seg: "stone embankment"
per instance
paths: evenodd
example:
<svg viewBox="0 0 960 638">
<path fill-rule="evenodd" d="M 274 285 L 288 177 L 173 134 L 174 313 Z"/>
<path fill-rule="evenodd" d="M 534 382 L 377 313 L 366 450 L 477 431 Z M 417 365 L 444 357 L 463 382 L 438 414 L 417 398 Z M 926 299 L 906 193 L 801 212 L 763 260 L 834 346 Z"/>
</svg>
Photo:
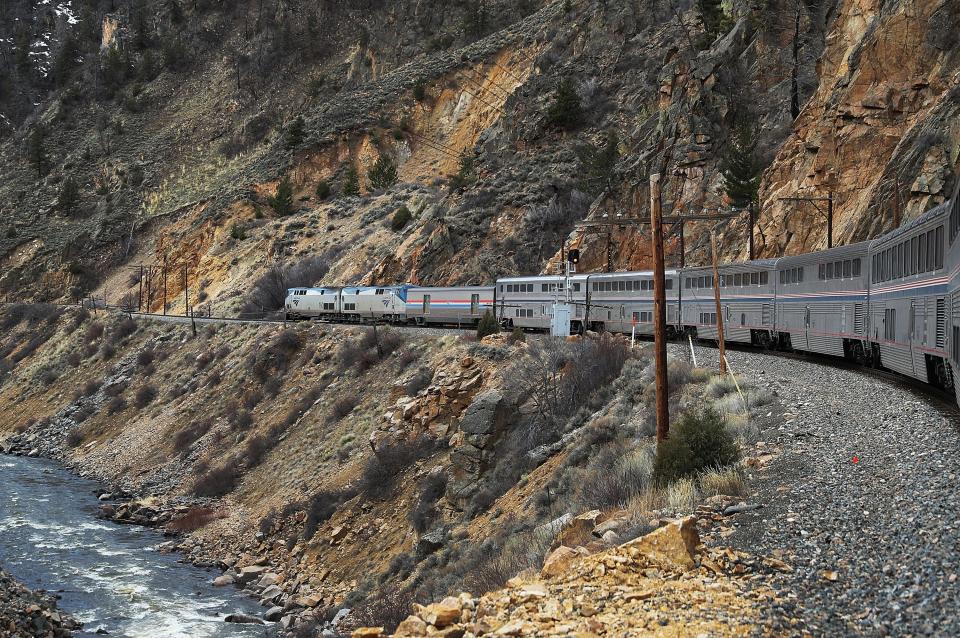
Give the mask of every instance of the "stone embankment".
<svg viewBox="0 0 960 638">
<path fill-rule="evenodd" d="M 606 551 L 589 556 L 562 545 L 550 553 L 540 574 L 522 574 L 509 582 L 506 589 L 477 597 L 465 593 L 425 606 L 416 606 L 416 613 L 404 620 L 393 634 L 395 638 L 416 638 L 428 636 L 562 636 L 639 635 L 742 636 L 757 631 L 762 623 L 762 611 L 776 599 L 772 591 L 763 587 L 747 587 L 747 580 L 754 575 L 748 566 L 763 564 L 731 549 L 702 546 L 697 529 L 698 517 L 691 516 L 666 525 L 649 534 Z M 379 638 L 386 635 L 380 626 L 356 629 L 352 638 Z"/>
<path fill-rule="evenodd" d="M 72 635 L 72 631 L 80 628 L 80 624 L 67 615 L 57 611 L 56 602 L 50 597 L 32 591 L 12 578 L 0 569 L 0 637 L 7 638 L 67 638 Z"/>
</svg>

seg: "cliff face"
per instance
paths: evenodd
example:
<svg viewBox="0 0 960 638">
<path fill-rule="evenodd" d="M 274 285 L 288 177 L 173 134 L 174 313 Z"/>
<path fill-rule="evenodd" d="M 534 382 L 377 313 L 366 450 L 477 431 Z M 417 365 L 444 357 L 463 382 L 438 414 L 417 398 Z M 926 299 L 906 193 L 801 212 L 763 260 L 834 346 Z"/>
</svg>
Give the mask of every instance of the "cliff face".
<svg viewBox="0 0 960 638">
<path fill-rule="evenodd" d="M 565 242 L 582 248 L 581 270 L 648 267 L 648 175 L 663 173 L 663 206 L 667 216 L 729 208 L 720 169 L 737 125 L 751 130 L 762 177 L 757 245 L 763 257 L 824 246 L 823 224 L 810 204 L 780 201 L 782 197 L 835 194 L 837 243 L 872 237 L 943 199 L 957 161 L 955 7 L 951 2 L 733 2 L 720 22 L 705 21 L 693 2 L 535 2 L 456 5 L 423 1 L 299 7 L 296 3 L 102 3 L 92 0 L 55 5 L 9 2 L 2 8 L 0 84 L 0 208 L 0 290 L 18 298 L 69 299 L 92 293 L 114 302 L 128 293 L 130 266 L 166 263 L 171 297 L 181 298 L 183 269 L 194 298 L 224 312 L 235 310 L 251 281 L 271 263 L 287 263 L 328 252 L 333 265 L 324 282 L 485 283 L 501 275 L 552 270 Z M 686 224 L 686 263 L 706 261 L 709 229 L 719 230 L 727 259 L 746 257 L 747 219 L 741 217 Z M 398 184 L 387 188 L 371 183 L 367 170 L 382 156 L 396 165 Z M 565 80 L 580 108 L 567 121 L 557 122 L 558 90 Z M 293 186 L 289 216 L 281 216 L 271 201 L 284 178 Z M 669 224 L 668 262 L 680 265 L 679 226 Z M 343 193 L 351 167 L 359 175 L 359 197 Z M 412 219 L 394 228 L 394 215 L 405 207 Z M 588 230 L 576 226 L 585 220 L 602 223 Z"/>
<path fill-rule="evenodd" d="M 781 197 L 806 196 L 824 197 L 833 191 L 835 215 L 835 244 L 874 238 L 948 198 L 960 152 L 958 123 L 960 64 L 956 43 L 960 12 L 955 2 L 903 1 L 893 2 L 851 1 L 840 3 L 818 70 L 821 81 L 764 177 L 762 191 L 763 216 L 760 221 L 760 242 L 767 256 L 826 247 L 825 224 L 810 205 L 779 201 Z"/>
</svg>

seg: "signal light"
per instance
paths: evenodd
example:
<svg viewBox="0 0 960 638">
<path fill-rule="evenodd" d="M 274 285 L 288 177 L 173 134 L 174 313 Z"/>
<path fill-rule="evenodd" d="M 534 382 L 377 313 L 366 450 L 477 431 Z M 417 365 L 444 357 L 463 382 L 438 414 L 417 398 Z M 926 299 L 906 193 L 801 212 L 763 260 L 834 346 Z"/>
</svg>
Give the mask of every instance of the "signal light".
<svg viewBox="0 0 960 638">
<path fill-rule="evenodd" d="M 570 249 L 568 255 L 568 261 L 573 264 L 578 264 L 580 257 L 580 253 L 579 249 Z"/>
</svg>

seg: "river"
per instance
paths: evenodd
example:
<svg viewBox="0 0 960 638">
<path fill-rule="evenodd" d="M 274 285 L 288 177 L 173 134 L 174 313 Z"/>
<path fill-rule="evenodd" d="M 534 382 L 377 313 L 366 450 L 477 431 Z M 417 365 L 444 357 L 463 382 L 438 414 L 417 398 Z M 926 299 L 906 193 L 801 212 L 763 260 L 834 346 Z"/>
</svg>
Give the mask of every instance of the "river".
<svg viewBox="0 0 960 638">
<path fill-rule="evenodd" d="M 85 624 L 78 636 L 94 636 L 99 629 L 110 635 L 134 638 L 266 637 L 268 630 L 262 626 L 223 623 L 224 615 L 231 613 L 262 614 L 264 610 L 234 588 L 212 588 L 210 572 L 177 562 L 177 555 L 163 555 L 153 549 L 164 540 L 157 531 L 135 526 L 123 526 L 95 518 L 99 503 L 94 495 L 96 483 L 74 476 L 51 461 L 0 455 L 0 566 L 29 587 L 60 593 L 59 607 Z"/>
</svg>

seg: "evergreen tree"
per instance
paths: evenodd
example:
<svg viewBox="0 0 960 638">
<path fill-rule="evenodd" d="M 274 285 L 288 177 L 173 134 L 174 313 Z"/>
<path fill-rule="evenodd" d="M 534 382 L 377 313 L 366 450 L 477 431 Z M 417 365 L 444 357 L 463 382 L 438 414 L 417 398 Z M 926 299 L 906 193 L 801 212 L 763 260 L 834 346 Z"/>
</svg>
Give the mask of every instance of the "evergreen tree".
<svg viewBox="0 0 960 638">
<path fill-rule="evenodd" d="M 395 184 L 398 179 L 397 167 L 391 159 L 384 155 L 380 155 L 374 164 L 368 171 L 368 176 L 371 186 L 375 190 L 386 190 Z"/>
<path fill-rule="evenodd" d="M 26 156 L 31 165 L 37 170 L 38 176 L 42 176 L 46 174 L 48 167 L 48 162 L 44 145 L 45 131 L 39 126 L 35 126 L 28 136 L 26 143 Z"/>
<path fill-rule="evenodd" d="M 317 199 L 321 201 L 325 200 L 330 197 L 331 192 L 331 188 L 329 184 L 326 180 L 320 180 L 317 184 L 315 190 L 315 194 Z"/>
<path fill-rule="evenodd" d="M 391 229 L 395 232 L 402 230 L 412 218 L 412 214 L 407 206 L 403 205 L 397 210 L 392 219 L 391 224 Z"/>
<path fill-rule="evenodd" d="M 474 158 L 466 152 L 463 152 L 459 159 L 459 165 L 458 172 L 451 178 L 450 187 L 452 191 L 459 191 L 473 183 L 476 180 Z"/>
<path fill-rule="evenodd" d="M 127 67 L 123 56 L 117 47 L 111 46 L 104 57 L 101 66 L 101 76 L 103 85 L 108 95 L 112 96 L 122 86 L 126 79 L 127 71 Z"/>
<path fill-rule="evenodd" d="M 612 184 L 615 165 L 619 158 L 619 138 L 615 130 L 609 130 L 606 134 L 601 145 L 586 145 L 579 148 L 577 153 L 580 163 L 580 169 L 585 191 L 592 194 L 598 194 Z"/>
<path fill-rule="evenodd" d="M 497 334 L 501 331 L 498 323 L 495 317 L 491 311 L 487 310 L 479 322 L 477 328 L 477 339 L 480 340 L 486 336 Z"/>
<path fill-rule="evenodd" d="M 745 207 L 750 204 L 758 202 L 758 191 L 762 171 L 762 167 L 756 156 L 756 145 L 753 132 L 749 126 L 741 124 L 737 126 L 720 161 L 720 169 L 722 174 L 725 190 L 733 205 L 739 207 Z"/>
<path fill-rule="evenodd" d="M 556 92 L 553 103 L 548 110 L 547 119 L 551 124 L 560 128 L 571 128 L 579 124 L 582 118 L 582 104 L 571 79 L 565 77 L 560 83 Z"/>
<path fill-rule="evenodd" d="M 65 37 L 56 55 L 51 71 L 51 76 L 54 82 L 57 86 L 61 86 L 65 85 L 73 70 L 77 65 L 80 51 L 74 38 L 68 33 Z"/>
<path fill-rule="evenodd" d="M 284 177 L 278 185 L 275 196 L 268 199 L 268 202 L 278 216 L 286 216 L 294 213 L 293 187 L 288 177 Z"/>
<path fill-rule="evenodd" d="M 61 185 L 57 200 L 57 208 L 61 213 L 69 215 L 75 211 L 79 201 L 80 194 L 78 185 L 72 176 L 67 176 Z"/>
<path fill-rule="evenodd" d="M 488 24 L 488 16 L 486 8 L 483 5 L 483 0 L 469 0 L 466 6 L 463 22 L 463 28 L 466 35 L 474 37 L 481 37 L 486 33 Z"/>
<path fill-rule="evenodd" d="M 359 174 L 354 166 L 350 165 L 347 169 L 342 189 L 342 194 L 345 196 L 358 196 L 360 192 Z"/>
<path fill-rule="evenodd" d="M 725 30 L 727 20 L 723 10 L 721 0 L 697 0 L 697 7 L 701 15 L 705 30 L 708 35 L 711 42 L 718 35 Z"/>
<path fill-rule="evenodd" d="M 305 122 L 302 116 L 298 116 L 287 128 L 285 136 L 285 144 L 288 149 L 296 149 L 302 142 L 305 135 Z"/>
</svg>

